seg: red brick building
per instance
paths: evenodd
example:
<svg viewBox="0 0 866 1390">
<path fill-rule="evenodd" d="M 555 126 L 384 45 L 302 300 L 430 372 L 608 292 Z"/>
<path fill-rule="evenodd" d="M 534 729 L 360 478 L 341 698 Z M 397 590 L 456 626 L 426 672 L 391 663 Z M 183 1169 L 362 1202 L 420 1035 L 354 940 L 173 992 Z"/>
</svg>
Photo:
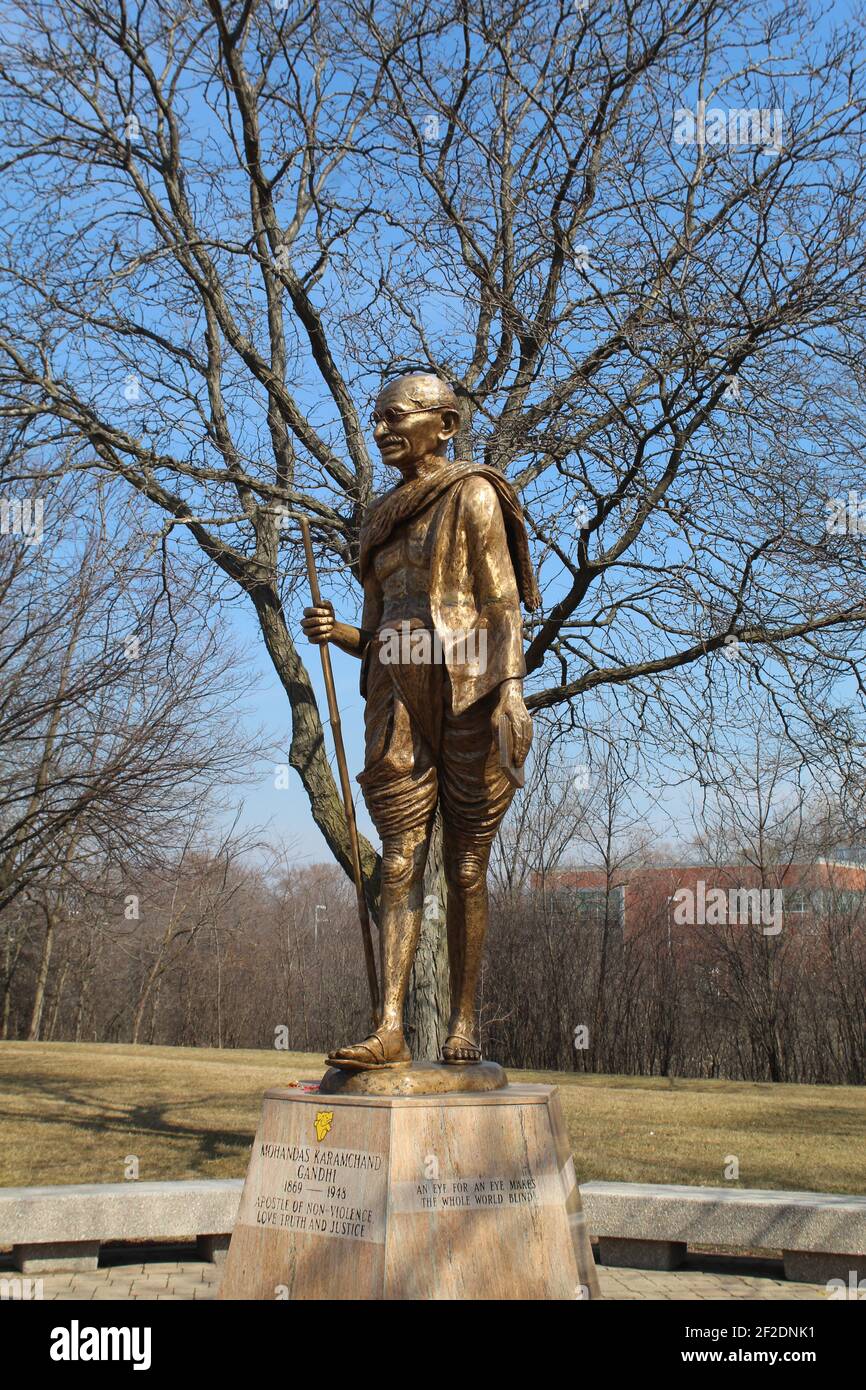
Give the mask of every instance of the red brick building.
<svg viewBox="0 0 866 1390">
<path fill-rule="evenodd" d="M 792 863 L 764 873 L 749 864 L 716 866 L 706 864 L 646 865 L 614 873 L 609 880 L 604 870 L 588 868 L 565 870 L 546 882 L 546 888 L 567 910 L 622 931 L 627 936 L 638 929 L 661 928 L 672 938 L 692 927 L 753 926 L 769 937 L 780 935 L 785 928 L 809 933 L 829 917 L 862 915 L 866 924 L 866 868 L 862 864 L 832 860 L 818 860 L 811 863 Z"/>
</svg>

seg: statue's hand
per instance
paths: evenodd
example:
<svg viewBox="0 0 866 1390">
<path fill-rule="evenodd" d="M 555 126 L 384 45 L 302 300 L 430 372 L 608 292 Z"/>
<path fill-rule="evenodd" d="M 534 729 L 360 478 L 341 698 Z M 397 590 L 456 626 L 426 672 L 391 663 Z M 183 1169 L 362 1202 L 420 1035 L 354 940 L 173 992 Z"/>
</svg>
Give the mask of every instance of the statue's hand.
<svg viewBox="0 0 866 1390">
<path fill-rule="evenodd" d="M 336 624 L 332 605 L 328 601 L 319 605 L 305 608 L 301 624 L 304 633 L 310 642 L 319 645 L 328 642 L 332 638 Z"/>
<path fill-rule="evenodd" d="M 532 742 L 532 722 L 523 699 L 522 681 L 515 679 L 502 682 L 498 699 L 492 713 L 491 721 L 494 738 L 498 739 L 500 723 L 504 718 L 508 723 L 514 766 L 521 767 L 526 759 Z"/>
</svg>

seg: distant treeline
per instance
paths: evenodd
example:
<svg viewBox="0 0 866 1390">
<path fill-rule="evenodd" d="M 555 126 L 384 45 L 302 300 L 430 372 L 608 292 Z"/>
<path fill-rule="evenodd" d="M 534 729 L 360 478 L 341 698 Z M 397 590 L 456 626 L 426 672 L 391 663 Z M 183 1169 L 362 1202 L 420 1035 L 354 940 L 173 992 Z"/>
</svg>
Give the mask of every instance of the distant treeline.
<svg viewBox="0 0 866 1390">
<path fill-rule="evenodd" d="M 626 931 L 622 929 L 619 893 L 597 895 L 589 911 L 581 896 L 541 885 L 510 896 L 494 887 L 481 1008 L 485 1052 L 508 1066 L 597 1072 L 722 1077 L 740 1079 L 861 1084 L 866 1078 L 866 940 L 860 910 L 827 897 L 821 913 L 773 938 L 752 927 L 671 929 L 667 905 L 631 903 Z M 368 1019 L 359 934 L 350 886 L 336 866 L 289 867 L 278 873 L 223 855 L 188 854 L 179 868 L 120 882 L 115 875 L 78 887 L 63 900 L 47 892 L 2 913 L 8 962 L 2 1018 L 3 1037 L 219 1047 L 281 1048 L 318 1051 L 365 1035 Z"/>
</svg>

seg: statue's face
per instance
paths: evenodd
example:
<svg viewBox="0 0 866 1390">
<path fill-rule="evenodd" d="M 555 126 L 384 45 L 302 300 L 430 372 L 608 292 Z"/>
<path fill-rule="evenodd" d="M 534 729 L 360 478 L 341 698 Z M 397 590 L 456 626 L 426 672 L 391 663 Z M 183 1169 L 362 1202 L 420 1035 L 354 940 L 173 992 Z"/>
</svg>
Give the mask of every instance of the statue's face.
<svg viewBox="0 0 866 1390">
<path fill-rule="evenodd" d="M 444 453 L 446 443 L 456 432 L 457 425 L 454 413 L 435 405 L 424 407 L 418 403 L 419 389 L 418 384 L 398 381 L 387 386 L 376 399 L 374 437 L 385 463 L 405 473 L 427 455 Z"/>
</svg>

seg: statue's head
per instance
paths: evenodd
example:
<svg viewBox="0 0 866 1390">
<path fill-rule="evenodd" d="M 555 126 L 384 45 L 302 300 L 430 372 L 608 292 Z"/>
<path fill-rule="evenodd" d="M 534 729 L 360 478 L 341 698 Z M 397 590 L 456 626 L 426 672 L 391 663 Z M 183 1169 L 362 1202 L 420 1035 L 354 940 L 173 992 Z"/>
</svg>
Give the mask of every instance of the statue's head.
<svg viewBox="0 0 866 1390">
<path fill-rule="evenodd" d="M 457 433 L 460 422 L 459 405 L 455 393 L 447 383 L 435 375 L 417 372 L 404 375 L 386 384 L 378 395 L 371 418 L 374 428 L 374 437 L 384 462 L 408 474 L 424 458 L 431 455 L 445 456 L 448 441 Z"/>
</svg>

